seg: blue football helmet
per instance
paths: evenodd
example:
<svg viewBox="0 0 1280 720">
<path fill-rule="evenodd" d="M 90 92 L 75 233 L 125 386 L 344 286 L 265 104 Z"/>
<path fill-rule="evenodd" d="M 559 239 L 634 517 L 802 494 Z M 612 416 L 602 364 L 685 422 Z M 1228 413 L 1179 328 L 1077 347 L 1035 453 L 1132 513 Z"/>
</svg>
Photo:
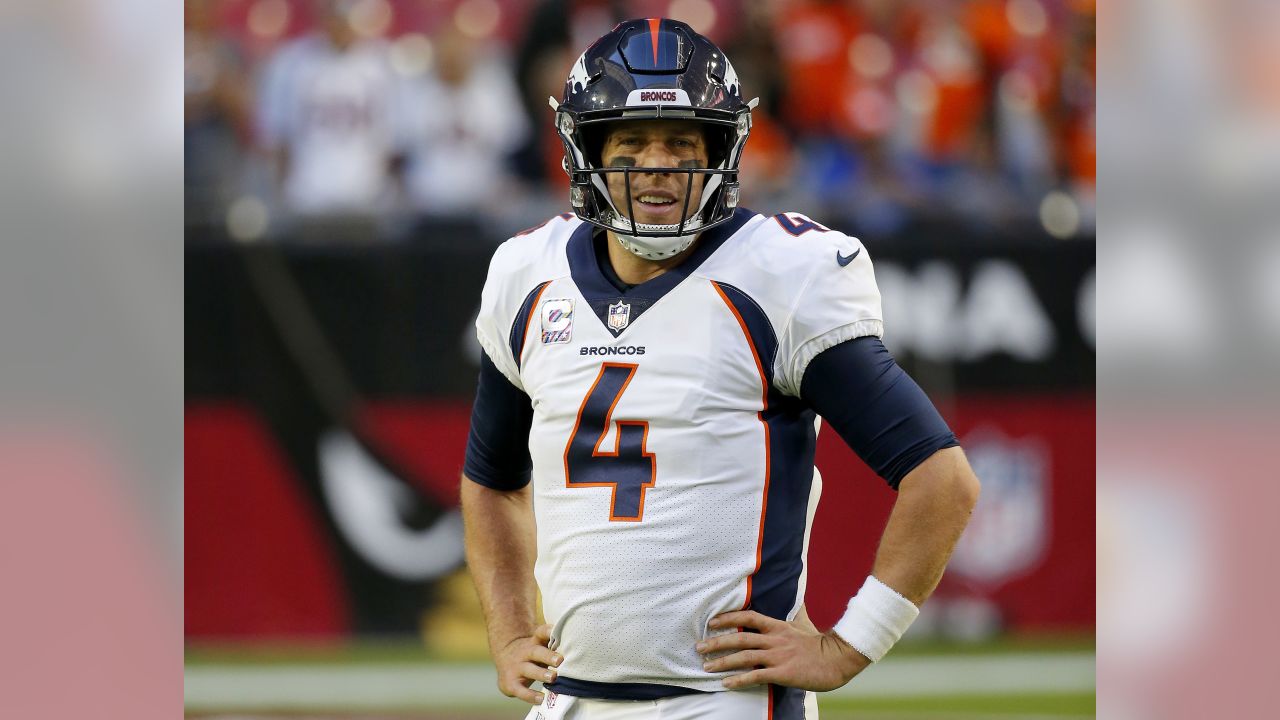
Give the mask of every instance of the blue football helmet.
<svg viewBox="0 0 1280 720">
<path fill-rule="evenodd" d="M 571 179 L 571 204 L 578 218 L 613 232 L 626 248 L 640 257 L 657 260 L 673 256 L 688 248 L 697 234 L 731 219 L 739 199 L 738 166 L 751 126 L 751 110 L 757 101 L 744 102 L 736 73 L 723 51 L 683 22 L 656 18 L 624 21 L 594 43 L 577 60 L 566 83 L 562 101 L 550 100 L 556 112 L 555 125 L 565 149 L 565 168 Z M 702 124 L 710 160 L 705 168 L 601 167 L 601 149 L 608 123 L 650 119 L 694 120 Z M 648 172 L 686 175 L 685 203 L 678 223 L 663 225 L 636 223 L 632 209 L 631 174 Z M 627 189 L 624 207 L 619 207 L 607 188 L 608 173 L 623 173 Z M 689 207 L 694 181 L 703 183 L 701 198 L 696 207 Z"/>
</svg>

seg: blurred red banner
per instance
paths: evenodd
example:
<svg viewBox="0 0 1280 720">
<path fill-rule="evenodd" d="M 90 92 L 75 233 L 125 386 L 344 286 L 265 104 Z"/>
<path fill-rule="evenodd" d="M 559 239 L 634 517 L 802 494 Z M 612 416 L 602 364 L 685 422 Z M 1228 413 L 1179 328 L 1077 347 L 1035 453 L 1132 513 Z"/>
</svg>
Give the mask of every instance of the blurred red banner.
<svg viewBox="0 0 1280 720">
<path fill-rule="evenodd" d="M 943 409 L 984 483 L 982 499 L 951 566 L 929 607 L 939 632 L 1092 630 L 1094 622 L 1094 400 L 1090 394 L 962 396 Z M 354 600 L 367 592 L 359 573 L 344 572 L 338 554 L 341 531 L 251 407 L 243 403 L 189 404 L 186 415 L 186 631 L 188 639 L 342 637 L 365 629 Z M 817 463 L 823 474 L 823 495 L 812 533 L 807 604 L 818 625 L 831 625 L 870 569 L 876 543 L 896 494 L 857 459 L 833 432 L 819 435 Z M 425 497 L 444 508 L 454 507 L 470 412 L 465 402 L 377 403 L 365 409 L 361 422 L 370 441 L 402 468 Z M 412 595 L 429 604 L 431 578 L 416 579 L 426 590 Z M 401 627 L 383 625 L 380 630 L 416 632 L 412 621 Z"/>
</svg>

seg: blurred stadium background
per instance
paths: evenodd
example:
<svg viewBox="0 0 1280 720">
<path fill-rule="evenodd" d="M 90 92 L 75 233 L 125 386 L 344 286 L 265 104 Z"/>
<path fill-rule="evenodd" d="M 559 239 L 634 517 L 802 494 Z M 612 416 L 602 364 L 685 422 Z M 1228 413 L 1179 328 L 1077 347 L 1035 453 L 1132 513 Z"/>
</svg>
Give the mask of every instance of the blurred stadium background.
<svg viewBox="0 0 1280 720">
<path fill-rule="evenodd" d="M 482 621 L 462 560 L 456 495 L 477 357 L 471 327 L 488 258 L 500 240 L 566 209 L 566 184 L 547 106 L 579 51 L 620 18 L 665 15 L 684 19 L 727 49 L 748 92 L 762 100 L 744 164 L 744 205 L 763 212 L 798 211 L 863 239 L 875 259 L 887 317 L 886 342 L 952 422 L 985 485 L 981 504 L 943 584 L 901 647 L 849 686 L 822 699 L 823 717 L 1078 717 L 1094 713 L 1095 473 L 1094 3 L 1090 0 L 583 1 L 439 0 L 210 0 L 185 3 L 185 702 L 189 716 L 522 717 L 521 705 L 498 696 L 486 658 Z M 826 488 L 812 539 L 808 607 L 818 625 L 830 624 L 865 575 L 893 494 L 828 432 L 817 450 Z"/>
</svg>

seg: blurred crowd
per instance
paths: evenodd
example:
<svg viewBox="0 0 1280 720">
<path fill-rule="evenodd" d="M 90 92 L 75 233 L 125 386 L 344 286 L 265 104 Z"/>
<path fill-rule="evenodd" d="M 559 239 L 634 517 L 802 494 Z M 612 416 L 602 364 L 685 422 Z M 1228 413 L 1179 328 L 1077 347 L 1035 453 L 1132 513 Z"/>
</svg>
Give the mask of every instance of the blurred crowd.
<svg viewBox="0 0 1280 720">
<path fill-rule="evenodd" d="M 580 51 L 622 18 L 655 16 L 680 18 L 727 50 L 748 95 L 761 97 L 743 166 L 743 205 L 764 211 L 802 211 L 866 234 L 892 236 L 922 225 L 1038 237 L 1092 236 L 1095 202 L 1095 8 L 1092 0 L 543 0 L 187 0 L 185 27 L 185 204 L 188 227 L 218 227 L 239 241 L 264 237 L 410 239 L 427 223 L 479 224 L 504 234 L 567 209 L 567 184 L 546 98 L 561 95 L 565 76 Z"/>
</svg>

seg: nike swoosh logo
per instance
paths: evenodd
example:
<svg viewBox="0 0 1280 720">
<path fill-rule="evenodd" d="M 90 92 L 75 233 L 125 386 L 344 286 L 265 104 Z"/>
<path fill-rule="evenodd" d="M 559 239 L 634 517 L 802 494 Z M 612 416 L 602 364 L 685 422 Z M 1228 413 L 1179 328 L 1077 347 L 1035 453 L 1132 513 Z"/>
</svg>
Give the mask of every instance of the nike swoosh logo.
<svg viewBox="0 0 1280 720">
<path fill-rule="evenodd" d="M 862 248 L 860 248 L 850 255 L 846 256 L 842 255 L 837 249 L 837 258 L 836 258 L 838 265 L 842 267 L 846 266 L 856 258 L 860 253 Z"/>
</svg>

